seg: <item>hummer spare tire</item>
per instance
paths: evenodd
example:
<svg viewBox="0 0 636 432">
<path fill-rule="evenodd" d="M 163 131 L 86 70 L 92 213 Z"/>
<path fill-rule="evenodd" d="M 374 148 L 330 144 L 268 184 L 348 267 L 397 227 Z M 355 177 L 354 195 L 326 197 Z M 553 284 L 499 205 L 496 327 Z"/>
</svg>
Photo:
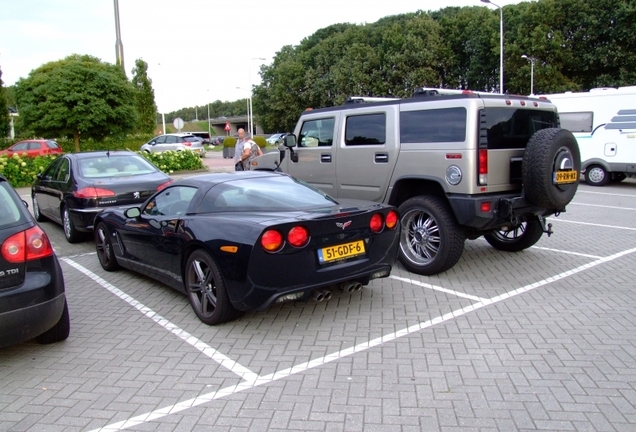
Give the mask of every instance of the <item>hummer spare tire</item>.
<svg viewBox="0 0 636 432">
<path fill-rule="evenodd" d="M 581 166 L 580 157 L 580 151 L 576 139 L 570 131 L 557 128 L 549 128 L 537 131 L 530 139 L 526 147 L 522 165 L 522 180 L 526 198 L 535 205 L 552 210 L 563 210 L 575 195 L 578 186 Z"/>
</svg>

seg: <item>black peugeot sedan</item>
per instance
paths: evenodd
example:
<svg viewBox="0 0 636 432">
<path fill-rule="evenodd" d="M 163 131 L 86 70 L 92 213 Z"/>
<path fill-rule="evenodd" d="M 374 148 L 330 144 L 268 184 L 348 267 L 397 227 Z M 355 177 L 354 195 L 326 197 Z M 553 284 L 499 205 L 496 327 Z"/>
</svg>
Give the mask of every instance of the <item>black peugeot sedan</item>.
<svg viewBox="0 0 636 432">
<path fill-rule="evenodd" d="M 140 155 L 130 151 L 96 151 L 66 154 L 54 160 L 38 177 L 32 186 L 33 212 L 38 222 L 51 220 L 62 225 L 68 243 L 76 243 L 85 238 L 83 234 L 92 230 L 95 216 L 105 208 L 138 204 L 142 203 L 150 196 L 170 183 L 172 179 Z"/>
<path fill-rule="evenodd" d="M 47 236 L 34 220 L 27 208 L 26 204 L 8 182 L 4 176 L 0 176 L 0 348 L 16 344 L 35 338 L 39 343 L 51 343 L 67 339 L 71 327 L 65 293 L 65 287 L 62 270 Z"/>
<path fill-rule="evenodd" d="M 389 276 L 396 257 L 399 237 L 399 217 L 394 207 L 369 201 L 351 200 L 336 200 L 316 189 L 283 173 L 251 171 L 200 175 L 178 180 L 153 196 L 141 206 L 127 209 L 108 209 L 96 216 L 94 234 L 98 258 L 104 270 L 113 271 L 123 267 L 150 276 L 186 294 L 195 313 L 202 322 L 213 326 L 239 317 L 242 311 L 264 309 L 275 303 L 313 299 L 319 301 L 330 298 L 334 289 L 349 292 L 360 289 L 374 279 Z"/>
</svg>

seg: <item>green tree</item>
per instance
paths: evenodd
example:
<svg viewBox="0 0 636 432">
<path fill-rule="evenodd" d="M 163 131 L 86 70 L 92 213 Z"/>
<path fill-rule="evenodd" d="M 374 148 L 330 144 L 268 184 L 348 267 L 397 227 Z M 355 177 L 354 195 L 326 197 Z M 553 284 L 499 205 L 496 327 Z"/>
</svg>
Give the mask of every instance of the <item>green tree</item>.
<svg viewBox="0 0 636 432">
<path fill-rule="evenodd" d="M 148 68 L 148 64 L 141 59 L 136 59 L 135 66 L 132 70 L 132 83 L 136 90 L 135 98 L 138 124 L 138 130 L 143 133 L 150 133 L 154 132 L 156 125 L 155 121 L 157 110 L 152 82 L 147 73 Z"/>
<path fill-rule="evenodd" d="M 8 109 L 8 103 L 5 90 L 2 79 L 2 72 L 0 68 L 0 138 L 4 138 L 8 136 L 10 129 L 10 119 Z"/>
<path fill-rule="evenodd" d="M 135 88 L 127 79 L 121 67 L 104 62 L 92 56 L 74 54 L 62 60 L 47 63 L 31 72 L 27 78 L 20 79 L 16 86 L 16 96 L 23 125 L 38 135 L 50 137 L 73 137 L 75 144 L 75 150 L 80 152 L 80 137 L 87 138 L 102 139 L 109 135 L 121 135 L 131 132 L 136 125 Z"/>
</svg>

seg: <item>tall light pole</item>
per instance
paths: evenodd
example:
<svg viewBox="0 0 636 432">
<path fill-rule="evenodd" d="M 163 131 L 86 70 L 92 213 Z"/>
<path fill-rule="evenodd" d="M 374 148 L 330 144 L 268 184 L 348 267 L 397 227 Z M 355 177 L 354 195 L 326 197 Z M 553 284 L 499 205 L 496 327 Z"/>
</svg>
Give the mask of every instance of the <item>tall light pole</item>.
<svg viewBox="0 0 636 432">
<path fill-rule="evenodd" d="M 253 128 L 254 127 L 253 122 L 252 100 L 252 93 L 251 72 L 251 62 L 249 68 L 249 121 L 250 135 L 254 134 L 255 132 Z M 250 59 L 253 61 L 255 60 L 259 60 L 263 61 L 267 59 L 263 58 L 258 57 L 260 58 L 254 58 Z"/>
<path fill-rule="evenodd" d="M 211 139 L 211 127 L 210 112 L 209 93 L 209 88 L 207 91 L 208 102 L 207 105 L 208 116 L 207 114 L 208 122 L 208 131 L 209 139 Z"/>
<path fill-rule="evenodd" d="M 527 60 L 531 63 L 531 80 L 530 91 L 530 95 L 534 95 L 533 88 L 533 80 L 534 70 L 534 66 L 536 59 L 533 57 L 528 57 L 527 55 L 523 54 L 521 57 Z"/>
<path fill-rule="evenodd" d="M 489 0 L 480 0 L 484 3 L 490 4 L 499 8 L 500 14 L 500 93 L 503 94 L 504 92 L 503 76 L 504 72 L 503 64 L 504 60 L 503 37 L 504 37 L 503 22 L 503 11 L 502 7 L 501 7 Z"/>
<path fill-rule="evenodd" d="M 114 0 L 115 23 L 116 27 L 116 64 L 121 66 L 125 73 L 124 59 L 123 50 L 123 44 L 121 40 L 120 24 L 119 17 L 119 13 L 118 0 Z"/>
<path fill-rule="evenodd" d="M 252 130 L 251 129 L 251 89 L 248 90 L 249 93 L 247 101 L 247 109 L 248 125 L 248 129 Z M 243 90 L 247 90 L 241 87 L 236 87 L 236 89 Z"/>
</svg>

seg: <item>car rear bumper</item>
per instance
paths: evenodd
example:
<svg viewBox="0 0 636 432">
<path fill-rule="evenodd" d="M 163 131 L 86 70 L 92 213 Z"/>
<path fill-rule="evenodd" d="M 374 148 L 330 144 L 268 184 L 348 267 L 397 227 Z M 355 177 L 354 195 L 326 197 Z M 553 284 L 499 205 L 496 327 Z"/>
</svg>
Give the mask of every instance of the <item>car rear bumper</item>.
<svg viewBox="0 0 636 432">
<path fill-rule="evenodd" d="M 14 310 L 0 313 L 0 347 L 4 347 L 27 341 L 40 335 L 53 327 L 59 320 L 63 312 L 66 300 L 65 293 L 61 294 L 50 300 L 44 302 Z"/>
<path fill-rule="evenodd" d="M 449 201 L 457 220 L 460 225 L 483 231 L 495 229 L 514 223 L 521 221 L 534 216 L 547 216 L 555 213 L 555 211 L 536 206 L 523 197 L 518 194 L 497 194 L 495 195 L 461 196 L 450 196 Z"/>
<path fill-rule="evenodd" d="M 337 288 L 342 282 L 353 281 L 366 286 L 374 278 L 388 277 L 397 257 L 399 242 L 399 231 L 397 232 L 386 232 L 368 240 L 368 252 L 364 257 L 323 265 L 319 264 L 314 251 L 310 250 L 304 253 L 286 255 L 284 266 L 276 265 L 274 260 L 270 262 L 256 260 L 250 264 L 250 271 L 246 281 L 236 281 L 229 277 L 225 277 L 233 306 L 240 310 L 263 310 L 277 302 L 286 301 L 308 300 L 314 290 L 322 288 Z M 223 270 L 233 272 L 234 268 Z"/>
</svg>

